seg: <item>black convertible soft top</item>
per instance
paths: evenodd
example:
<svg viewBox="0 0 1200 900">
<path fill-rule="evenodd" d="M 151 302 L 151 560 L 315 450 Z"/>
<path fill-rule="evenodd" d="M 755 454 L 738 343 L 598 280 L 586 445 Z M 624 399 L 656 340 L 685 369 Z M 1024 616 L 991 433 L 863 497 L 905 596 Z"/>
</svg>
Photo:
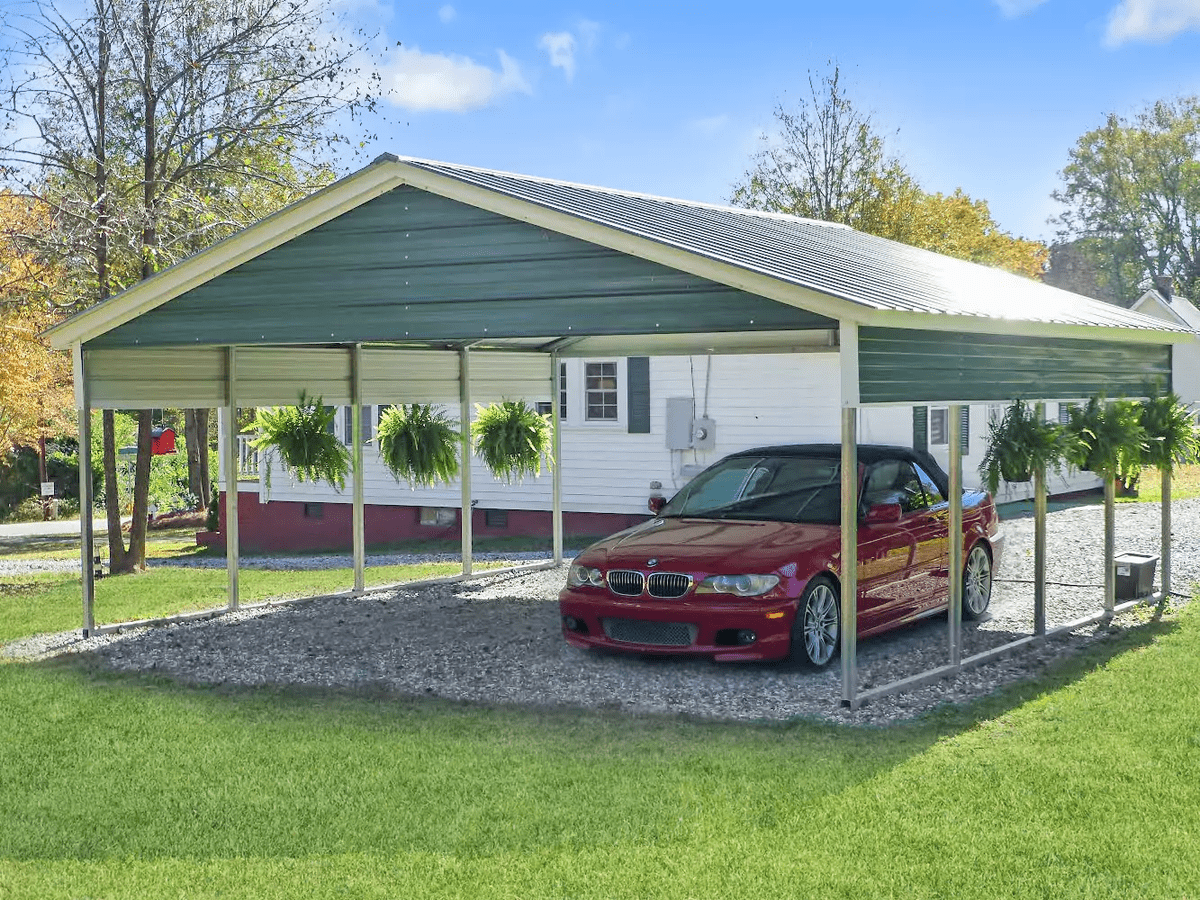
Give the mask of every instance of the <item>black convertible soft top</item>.
<svg viewBox="0 0 1200 900">
<path fill-rule="evenodd" d="M 933 479 L 943 494 L 948 496 L 948 476 L 930 454 L 913 448 L 893 445 L 861 444 L 856 447 L 859 462 L 868 465 L 883 459 L 905 459 L 920 465 Z M 832 443 L 813 443 L 757 447 L 730 454 L 727 458 L 754 456 L 799 456 L 841 459 L 841 445 Z"/>
</svg>

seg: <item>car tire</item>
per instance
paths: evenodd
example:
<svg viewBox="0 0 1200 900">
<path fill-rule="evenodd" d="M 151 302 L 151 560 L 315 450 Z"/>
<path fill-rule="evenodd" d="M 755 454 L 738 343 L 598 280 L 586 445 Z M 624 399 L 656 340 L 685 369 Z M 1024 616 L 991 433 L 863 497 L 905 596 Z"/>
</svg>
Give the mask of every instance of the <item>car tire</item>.
<svg viewBox="0 0 1200 900">
<path fill-rule="evenodd" d="M 985 615 L 989 607 L 992 588 L 992 574 L 991 557 L 984 543 L 977 543 L 971 549 L 964 564 L 963 587 L 962 616 L 964 620 L 978 620 Z"/>
<path fill-rule="evenodd" d="M 838 653 L 840 641 L 840 600 L 838 587 L 826 576 L 817 576 L 809 581 L 800 599 L 791 632 L 791 642 L 788 662 L 801 668 L 812 669 L 823 669 Z"/>
</svg>

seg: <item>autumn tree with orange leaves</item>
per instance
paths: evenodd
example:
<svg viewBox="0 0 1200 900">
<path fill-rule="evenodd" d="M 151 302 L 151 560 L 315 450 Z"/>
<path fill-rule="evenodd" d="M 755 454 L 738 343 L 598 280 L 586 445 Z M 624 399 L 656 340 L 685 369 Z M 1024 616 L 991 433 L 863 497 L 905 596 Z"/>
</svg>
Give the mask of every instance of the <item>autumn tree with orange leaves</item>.
<svg viewBox="0 0 1200 900">
<path fill-rule="evenodd" d="M 32 198 L 0 190 L 0 368 L 0 454 L 21 445 L 31 446 L 48 433 L 55 435 L 74 432 L 70 364 L 66 355 L 52 350 L 39 334 L 61 318 L 52 297 L 59 282 L 59 271 L 36 252 L 36 235 L 48 227 L 48 212 Z"/>
</svg>

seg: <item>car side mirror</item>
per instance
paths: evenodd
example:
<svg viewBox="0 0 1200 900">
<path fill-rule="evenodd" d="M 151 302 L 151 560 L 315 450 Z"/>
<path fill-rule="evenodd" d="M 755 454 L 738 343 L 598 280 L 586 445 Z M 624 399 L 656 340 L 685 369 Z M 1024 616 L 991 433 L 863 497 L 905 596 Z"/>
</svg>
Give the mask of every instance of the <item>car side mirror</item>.
<svg viewBox="0 0 1200 900">
<path fill-rule="evenodd" d="M 865 518 L 865 524 L 870 525 L 896 524 L 902 520 L 902 509 L 900 503 L 880 503 L 868 508 Z"/>
<path fill-rule="evenodd" d="M 662 496 L 650 496 L 647 505 L 650 512 L 656 515 L 662 510 L 666 503 L 666 498 Z"/>
</svg>

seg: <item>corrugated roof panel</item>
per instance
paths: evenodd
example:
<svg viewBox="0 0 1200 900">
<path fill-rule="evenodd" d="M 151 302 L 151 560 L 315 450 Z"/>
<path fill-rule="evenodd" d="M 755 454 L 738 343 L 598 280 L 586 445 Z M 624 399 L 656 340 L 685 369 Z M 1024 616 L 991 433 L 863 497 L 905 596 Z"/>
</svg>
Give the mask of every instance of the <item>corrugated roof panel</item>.
<svg viewBox="0 0 1200 900">
<path fill-rule="evenodd" d="M 956 259 L 837 225 L 792 216 L 697 203 L 416 159 L 401 159 L 402 163 L 780 280 L 875 310 L 977 317 L 1058 324 L 1163 330 L 1163 323 L 1147 316 L 1062 290 L 994 268 Z"/>
</svg>

